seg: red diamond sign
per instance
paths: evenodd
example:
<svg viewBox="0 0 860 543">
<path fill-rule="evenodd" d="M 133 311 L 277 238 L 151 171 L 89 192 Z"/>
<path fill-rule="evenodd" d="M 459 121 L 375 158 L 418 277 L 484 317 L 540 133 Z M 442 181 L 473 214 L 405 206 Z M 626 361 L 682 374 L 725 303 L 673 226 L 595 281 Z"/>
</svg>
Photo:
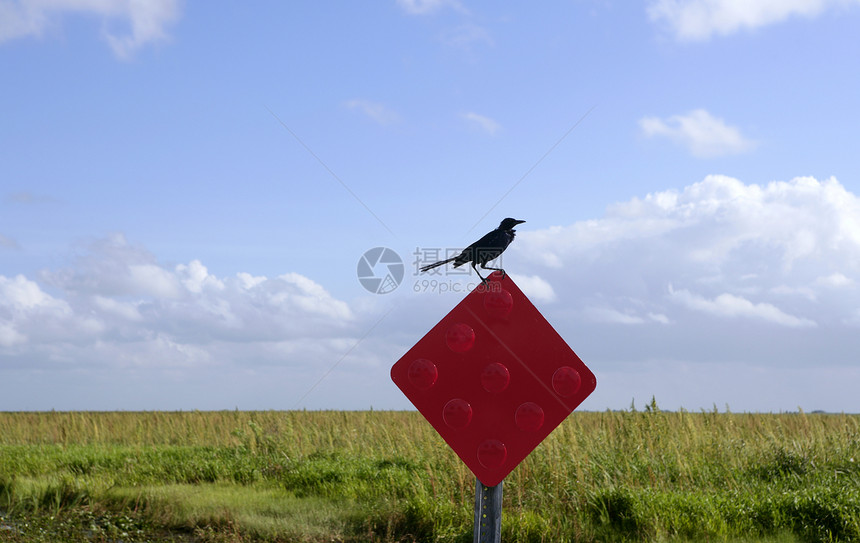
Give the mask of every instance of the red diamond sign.
<svg viewBox="0 0 860 543">
<path fill-rule="evenodd" d="M 496 486 L 596 388 L 596 378 L 509 277 L 494 272 L 487 285 L 474 290 L 433 328 L 392 367 L 390 377 L 485 486 Z"/>
</svg>

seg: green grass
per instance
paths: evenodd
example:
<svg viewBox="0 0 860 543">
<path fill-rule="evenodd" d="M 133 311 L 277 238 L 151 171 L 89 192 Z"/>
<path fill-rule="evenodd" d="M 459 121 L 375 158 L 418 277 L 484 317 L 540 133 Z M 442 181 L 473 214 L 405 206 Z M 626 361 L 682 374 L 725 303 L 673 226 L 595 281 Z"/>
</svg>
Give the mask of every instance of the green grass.
<svg viewBox="0 0 860 543">
<path fill-rule="evenodd" d="M 412 412 L 231 412 L 0 413 L 0 541 L 341 541 L 471 541 L 474 477 L 419 414 Z M 763 543 L 860 541 L 860 416 L 812 414 L 667 413 L 652 404 L 645 412 L 574 413 L 504 481 L 503 541 L 635 542 L 642 541 Z"/>
<path fill-rule="evenodd" d="M 147 517 L 161 524 L 191 531 L 200 527 L 214 527 L 222 531 L 226 528 L 232 531 L 237 529 L 264 539 L 310 540 L 329 541 L 333 538 L 343 538 L 348 527 L 345 521 L 358 513 L 358 508 L 353 504 L 316 497 L 299 498 L 281 488 L 273 487 L 264 488 L 226 483 L 205 483 L 201 484 L 174 484 L 121 489 L 110 493 L 115 503 L 133 509 L 145 502 L 147 509 Z"/>
</svg>

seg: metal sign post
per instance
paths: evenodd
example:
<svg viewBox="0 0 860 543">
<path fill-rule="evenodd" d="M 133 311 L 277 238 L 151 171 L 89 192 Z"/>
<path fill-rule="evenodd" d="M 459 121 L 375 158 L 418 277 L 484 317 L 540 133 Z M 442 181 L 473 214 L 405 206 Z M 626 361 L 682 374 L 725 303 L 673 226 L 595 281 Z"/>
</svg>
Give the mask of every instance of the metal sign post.
<svg viewBox="0 0 860 543">
<path fill-rule="evenodd" d="M 499 482 L 496 486 L 488 487 L 476 478 L 475 508 L 474 517 L 474 543 L 500 543 L 501 529 L 502 492 L 503 482 Z"/>
</svg>

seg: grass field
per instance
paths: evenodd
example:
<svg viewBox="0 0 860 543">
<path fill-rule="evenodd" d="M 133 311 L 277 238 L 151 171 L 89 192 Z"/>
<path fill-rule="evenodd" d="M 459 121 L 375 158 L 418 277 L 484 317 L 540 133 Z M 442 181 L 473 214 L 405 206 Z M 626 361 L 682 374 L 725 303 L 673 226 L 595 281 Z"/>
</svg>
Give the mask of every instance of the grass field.
<svg viewBox="0 0 860 543">
<path fill-rule="evenodd" d="M 124 541 L 230 542 L 247 541 L 471 541 L 474 477 L 421 416 L 413 412 L 223 412 L 0 413 L 0 541 Z M 666 541 L 797 542 L 860 541 L 860 416 L 812 414 L 661 413 L 653 402 L 645 411 L 574 413 L 504 481 L 503 541 L 590 542 Z"/>
</svg>

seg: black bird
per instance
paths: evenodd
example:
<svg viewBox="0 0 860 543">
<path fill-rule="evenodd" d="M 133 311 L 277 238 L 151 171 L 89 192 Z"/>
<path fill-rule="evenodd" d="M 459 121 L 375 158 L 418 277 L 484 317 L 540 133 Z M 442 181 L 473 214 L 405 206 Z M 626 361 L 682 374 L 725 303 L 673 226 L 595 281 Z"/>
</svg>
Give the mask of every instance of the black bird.
<svg viewBox="0 0 860 543">
<path fill-rule="evenodd" d="M 488 280 L 481 275 L 476 267 L 479 263 L 483 269 L 501 271 L 504 277 L 504 269 L 488 267 L 487 263 L 497 258 L 515 238 L 515 226 L 527 221 L 510 218 L 505 218 L 499 226 L 463 250 L 460 254 L 455 257 L 421 267 L 419 271 L 424 272 L 453 261 L 455 267 L 471 262 L 473 268 L 481 279 L 483 284 Z"/>
</svg>

